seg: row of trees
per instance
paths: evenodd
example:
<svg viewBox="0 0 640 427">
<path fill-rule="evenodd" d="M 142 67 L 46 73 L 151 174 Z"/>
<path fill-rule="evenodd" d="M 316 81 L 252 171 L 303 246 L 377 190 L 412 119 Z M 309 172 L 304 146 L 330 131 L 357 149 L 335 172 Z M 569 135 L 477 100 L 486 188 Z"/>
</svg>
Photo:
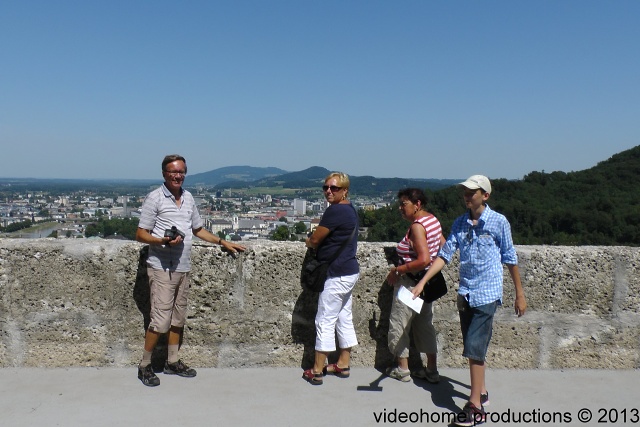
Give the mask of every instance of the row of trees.
<svg viewBox="0 0 640 427">
<path fill-rule="evenodd" d="M 105 238 L 111 236 L 120 235 L 130 240 L 135 240 L 135 237 L 139 221 L 137 218 L 115 218 L 109 219 L 103 218 L 95 222 L 88 224 L 85 230 L 85 237 L 92 237 L 96 236 Z"/>
<path fill-rule="evenodd" d="M 31 220 L 26 220 L 24 221 L 15 222 L 10 224 L 9 224 L 5 227 L 0 227 L 0 232 L 8 232 L 6 233 L 17 231 L 31 227 L 33 223 Z"/>
<path fill-rule="evenodd" d="M 293 230 L 287 225 L 282 225 L 277 228 L 271 236 L 271 240 L 280 241 L 298 241 L 299 239 L 296 235 L 304 234 L 307 230 L 305 223 L 301 221 L 294 224 Z"/>
<path fill-rule="evenodd" d="M 136 218 L 116 218 L 110 219 L 102 218 L 97 221 L 88 224 L 85 230 L 85 237 L 92 237 L 96 236 L 105 238 L 110 236 L 119 235 L 131 240 L 135 240 L 136 231 L 138 227 L 139 220 Z M 290 240 L 297 241 L 296 235 L 302 234 L 306 232 L 308 227 L 301 221 L 294 224 L 292 228 L 285 224 L 276 229 L 272 236 L 272 240 L 282 241 L 286 241 Z M 225 238 L 224 233 L 217 233 L 221 238 Z"/>
</svg>

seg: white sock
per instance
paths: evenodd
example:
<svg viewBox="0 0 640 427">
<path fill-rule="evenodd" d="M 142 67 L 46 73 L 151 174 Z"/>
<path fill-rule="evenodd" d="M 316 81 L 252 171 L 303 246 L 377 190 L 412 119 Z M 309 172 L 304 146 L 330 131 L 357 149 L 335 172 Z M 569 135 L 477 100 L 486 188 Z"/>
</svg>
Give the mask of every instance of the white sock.
<svg viewBox="0 0 640 427">
<path fill-rule="evenodd" d="M 177 345 L 168 345 L 168 362 L 172 364 L 177 362 L 178 360 L 178 355 L 179 345 L 175 344 Z"/>
<path fill-rule="evenodd" d="M 142 360 L 140 363 L 140 367 L 144 368 L 151 364 L 152 353 L 154 352 L 150 351 L 147 351 L 143 349 L 143 355 Z"/>
</svg>

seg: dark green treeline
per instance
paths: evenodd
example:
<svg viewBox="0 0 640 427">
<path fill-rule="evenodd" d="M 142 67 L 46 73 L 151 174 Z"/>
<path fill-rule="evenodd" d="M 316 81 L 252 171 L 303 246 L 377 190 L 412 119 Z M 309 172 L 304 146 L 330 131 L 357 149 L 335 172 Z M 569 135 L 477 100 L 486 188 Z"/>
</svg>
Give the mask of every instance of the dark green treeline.
<svg viewBox="0 0 640 427">
<path fill-rule="evenodd" d="M 555 245 L 615 245 L 640 246 L 640 146 L 617 154 L 590 169 L 577 172 L 532 172 L 519 181 L 500 179 L 492 180 L 493 191 L 488 203 L 491 208 L 505 215 L 510 221 L 515 244 L 526 245 L 542 244 Z M 361 226 L 370 227 L 367 241 L 399 241 L 406 232 L 408 224 L 401 219 L 396 205 L 374 211 L 360 211 Z M 464 210 L 460 189 L 454 186 L 437 191 L 425 190 L 429 203 L 429 209 L 439 218 L 446 236 L 455 218 L 462 214 Z"/>
</svg>

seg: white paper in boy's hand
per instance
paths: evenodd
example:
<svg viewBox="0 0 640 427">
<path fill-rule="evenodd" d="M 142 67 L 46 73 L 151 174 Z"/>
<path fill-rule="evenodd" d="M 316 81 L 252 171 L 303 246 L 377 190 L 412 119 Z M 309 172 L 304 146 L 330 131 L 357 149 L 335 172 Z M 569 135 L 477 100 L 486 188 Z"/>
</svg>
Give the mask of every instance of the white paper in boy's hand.
<svg viewBox="0 0 640 427">
<path fill-rule="evenodd" d="M 419 297 L 413 300 L 413 296 L 412 292 L 403 286 L 399 286 L 398 298 L 401 302 L 405 304 L 413 310 L 418 313 L 420 313 L 423 305 L 423 300 Z"/>
</svg>

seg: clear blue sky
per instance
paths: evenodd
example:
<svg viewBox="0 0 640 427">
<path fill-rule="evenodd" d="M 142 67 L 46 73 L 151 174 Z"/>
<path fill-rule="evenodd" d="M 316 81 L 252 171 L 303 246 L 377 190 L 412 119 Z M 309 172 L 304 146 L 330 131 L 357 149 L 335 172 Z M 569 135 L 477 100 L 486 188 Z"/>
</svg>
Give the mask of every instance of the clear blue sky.
<svg viewBox="0 0 640 427">
<path fill-rule="evenodd" d="M 6 0 L 0 3 L 0 147 L 3 157 L 0 177 L 75 178 L 160 178 L 160 163 L 164 154 L 179 153 L 187 157 L 190 174 L 234 165 L 271 166 L 294 171 L 317 165 L 351 174 L 381 177 L 462 178 L 479 172 L 493 178 L 519 179 L 531 171 L 574 171 L 587 169 L 617 153 L 640 144 L 640 0 L 422 1 L 267 1 Z"/>
</svg>

